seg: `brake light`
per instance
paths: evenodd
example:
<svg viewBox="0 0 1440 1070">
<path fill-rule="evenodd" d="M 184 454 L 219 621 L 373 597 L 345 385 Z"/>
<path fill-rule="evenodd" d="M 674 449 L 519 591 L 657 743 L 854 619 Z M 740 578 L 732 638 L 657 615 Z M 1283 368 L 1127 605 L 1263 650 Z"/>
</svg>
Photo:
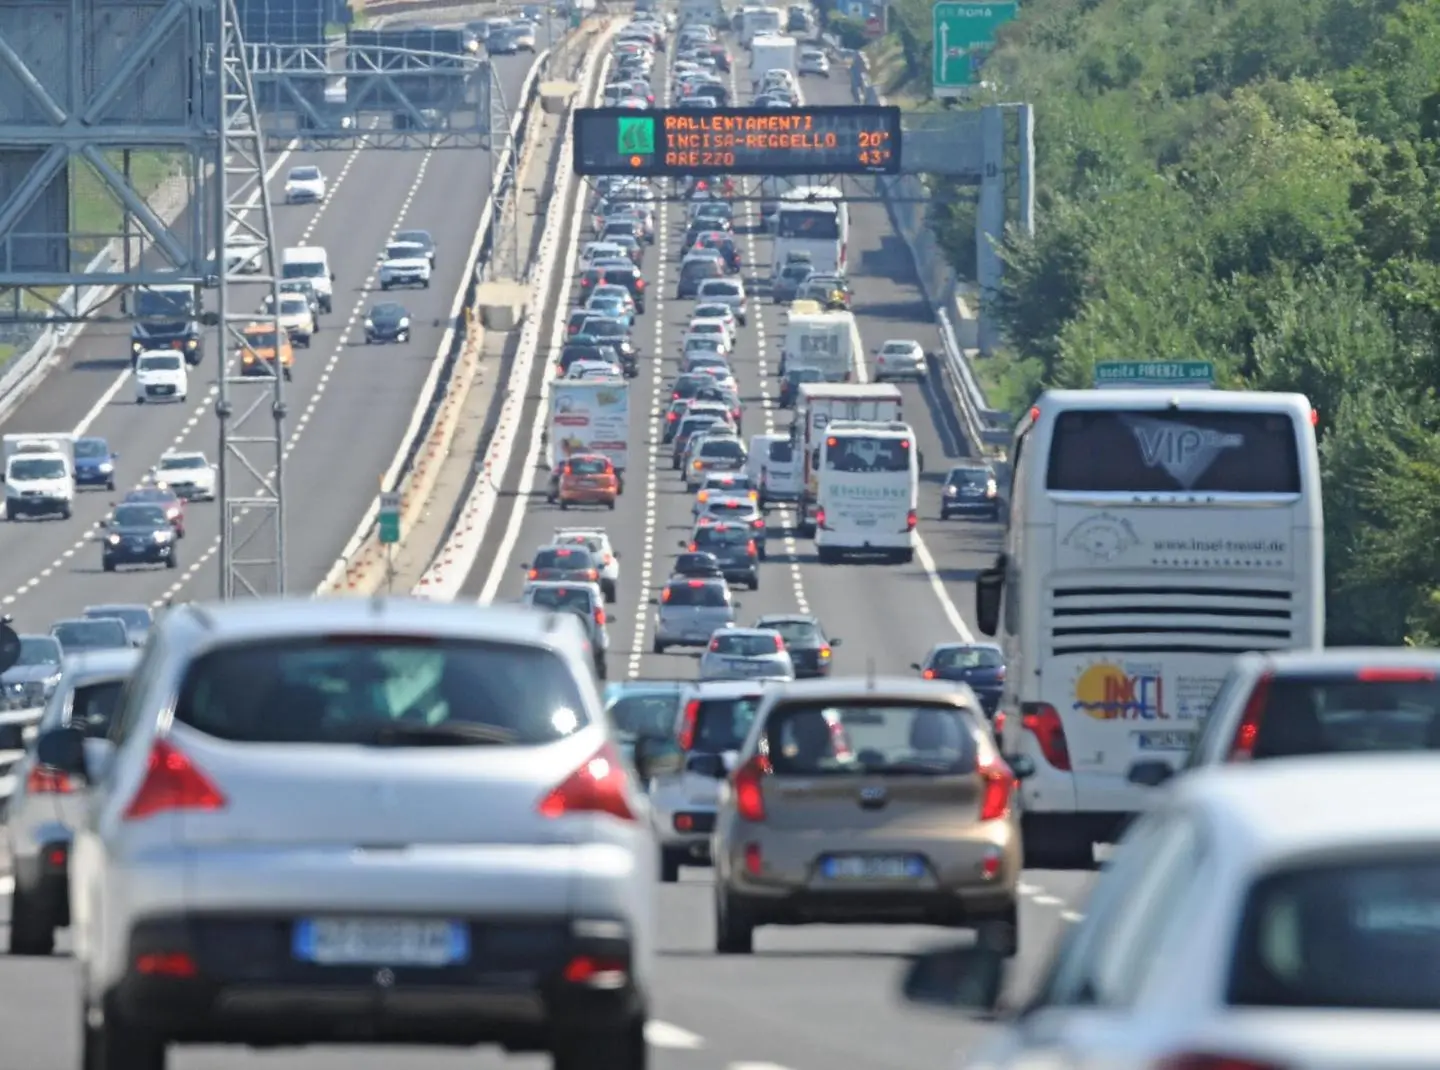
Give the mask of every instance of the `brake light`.
<svg viewBox="0 0 1440 1070">
<path fill-rule="evenodd" d="M 1011 800 L 1016 780 L 1010 768 L 1001 759 L 994 759 L 980 764 L 977 770 L 985 782 L 981 805 L 980 820 L 985 821 L 998 820 L 1006 816 L 1010 809 Z"/>
<path fill-rule="evenodd" d="M 1356 680 L 1363 682 L 1433 682 L 1436 678 L 1436 674 L 1429 670 L 1406 668 L 1362 668 L 1356 672 Z"/>
<path fill-rule="evenodd" d="M 705 582 L 697 579 L 688 581 L 688 586 L 692 588 L 702 588 Z M 692 553 L 693 551 L 693 543 L 692 545 Z"/>
<path fill-rule="evenodd" d="M 573 475 L 572 467 L 568 464 L 566 464 L 563 470 L 563 475 L 568 476 Z"/>
<path fill-rule="evenodd" d="M 693 541 L 689 545 L 689 552 L 698 552 L 698 544 Z M 698 586 L 698 583 L 693 583 L 692 585 Z"/>
<path fill-rule="evenodd" d="M 594 581 L 598 579 L 598 570 L 594 569 L 589 569 L 586 573 L 588 579 Z"/>
<path fill-rule="evenodd" d="M 636 281 L 636 287 L 638 290 L 642 290 L 645 288 L 646 284 L 645 280 L 641 279 Z"/>
<path fill-rule="evenodd" d="M 1047 762 L 1057 770 L 1071 771 L 1071 764 L 1063 724 L 1058 713 L 1053 706 L 1045 703 L 1033 703 L 1022 706 L 1022 727 L 1034 735 Z"/>
<path fill-rule="evenodd" d="M 827 527 L 825 508 L 821 507 L 817 509 L 816 518 L 816 522 L 817 526 L 823 528 Z"/>
<path fill-rule="evenodd" d="M 697 458 L 693 463 L 693 469 L 700 470 L 703 466 L 703 461 Z"/>
<path fill-rule="evenodd" d="M 579 813 L 608 814 L 625 821 L 635 821 L 635 816 L 629 804 L 629 781 L 623 762 L 612 743 L 607 742 L 588 760 L 540 802 L 538 809 L 542 816 L 553 818 Z"/>
<path fill-rule="evenodd" d="M 667 422 L 674 422 L 677 418 L 677 413 L 672 411 L 667 414 Z M 678 393 L 677 391 L 674 398 L 678 398 Z"/>
<path fill-rule="evenodd" d="M 1283 1066 L 1276 1063 L 1208 1053 L 1184 1053 L 1170 1056 L 1162 1060 L 1155 1066 L 1154 1070 L 1288 1070 Z"/>
<path fill-rule="evenodd" d="M 528 573 L 528 579 L 535 580 L 539 578 L 539 569 L 531 569 Z"/>
<path fill-rule="evenodd" d="M 689 751 L 693 746 L 698 723 L 698 716 L 700 709 L 700 700 L 692 699 L 687 702 L 682 715 L 682 721 L 677 737 L 677 742 L 682 750 Z M 712 641 L 711 650 L 717 649 L 718 641 Z"/>
<path fill-rule="evenodd" d="M 918 521 L 918 515 L 916 509 L 910 509 L 907 514 L 907 531 L 912 531 L 916 528 Z"/>
<path fill-rule="evenodd" d="M 74 787 L 68 774 L 52 768 L 41 766 L 31 768 L 26 780 L 26 792 L 32 795 L 69 794 L 73 792 Z"/>
<path fill-rule="evenodd" d="M 758 554 L 756 543 L 753 539 L 747 542 L 747 552 L 752 555 Z"/>
<path fill-rule="evenodd" d="M 1230 762 L 1251 760 L 1258 733 L 1268 703 L 1268 695 L 1273 677 L 1269 672 L 1258 679 L 1243 711 L 1240 723 L 1237 727 L 1229 758 Z"/>
<path fill-rule="evenodd" d="M 213 811 L 224 808 L 226 800 L 215 786 L 190 760 L 186 755 L 166 740 L 158 739 L 152 746 L 144 779 L 124 814 L 125 820 L 141 820 L 164 812 L 180 810 Z"/>
<path fill-rule="evenodd" d="M 777 634 L 774 639 L 775 643 L 775 648 L 777 652 L 783 652 L 785 649 L 785 645 L 783 637 L 781 635 Z"/>
<path fill-rule="evenodd" d="M 758 530 L 766 527 L 766 520 L 763 518 L 758 518 L 753 521 L 753 527 Z"/>
<path fill-rule="evenodd" d="M 737 812 L 742 819 L 753 822 L 761 822 L 765 820 L 766 814 L 762 785 L 763 779 L 770 771 L 768 760 L 761 755 L 757 755 L 734 772 L 732 780 Z"/>
<path fill-rule="evenodd" d="M 606 625 L 606 614 L 603 608 L 597 608 L 594 613 L 594 618 L 597 625 Z"/>
<path fill-rule="evenodd" d="M 922 671 L 922 678 L 926 680 L 933 680 L 937 678 L 935 670 L 927 668 Z"/>
</svg>

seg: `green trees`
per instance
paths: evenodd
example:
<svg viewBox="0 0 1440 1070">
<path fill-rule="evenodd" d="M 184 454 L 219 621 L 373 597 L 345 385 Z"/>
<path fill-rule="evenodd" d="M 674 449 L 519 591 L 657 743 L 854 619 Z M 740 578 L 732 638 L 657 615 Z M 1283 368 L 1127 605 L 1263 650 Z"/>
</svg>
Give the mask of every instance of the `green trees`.
<svg viewBox="0 0 1440 1070">
<path fill-rule="evenodd" d="M 1348 644 L 1440 640 L 1440 121 L 1440 4 L 1418 0 L 1029 0 L 991 61 L 1010 99 L 1031 99 L 1037 108 L 1037 238 L 1008 242 L 1002 312 L 1012 350 L 987 362 L 994 404 L 1019 409 L 1044 385 L 1088 386 L 1095 361 L 1146 358 L 1214 360 L 1224 385 L 1306 392 L 1318 408 L 1326 483 L 1330 640 Z M 965 261 L 966 227 L 941 228 L 958 265 Z"/>
</svg>

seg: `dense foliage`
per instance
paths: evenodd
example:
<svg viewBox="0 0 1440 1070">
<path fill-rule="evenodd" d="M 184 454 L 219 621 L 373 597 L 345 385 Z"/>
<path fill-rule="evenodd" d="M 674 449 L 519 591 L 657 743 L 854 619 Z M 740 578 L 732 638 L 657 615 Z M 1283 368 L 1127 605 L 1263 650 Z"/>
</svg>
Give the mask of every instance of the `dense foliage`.
<svg viewBox="0 0 1440 1070">
<path fill-rule="evenodd" d="M 1337 644 L 1440 640 L 1440 122 L 1440 4 L 1429 0 L 1027 0 L 986 71 L 1009 99 L 1030 99 L 1037 107 L 1038 178 L 1037 238 L 1009 243 L 1003 310 L 1012 351 L 985 362 L 993 403 L 1018 409 L 1045 385 L 1088 386 L 1095 361 L 1146 358 L 1214 360 L 1225 385 L 1306 392 L 1320 411 L 1326 497 L 1330 639 Z M 973 238 L 962 208 L 938 222 L 960 265 Z M 900 0 L 905 36 L 922 32 L 908 7 Z"/>
</svg>

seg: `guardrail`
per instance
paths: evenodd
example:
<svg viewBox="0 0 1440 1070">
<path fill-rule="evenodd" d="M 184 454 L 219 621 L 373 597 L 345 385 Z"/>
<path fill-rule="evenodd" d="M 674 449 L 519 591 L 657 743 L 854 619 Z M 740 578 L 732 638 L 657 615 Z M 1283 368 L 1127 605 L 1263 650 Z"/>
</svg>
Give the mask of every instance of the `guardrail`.
<svg viewBox="0 0 1440 1070">
<path fill-rule="evenodd" d="M 972 288 L 960 280 L 929 228 L 926 216 L 928 192 L 919 176 L 909 174 L 878 178 L 875 184 L 886 204 L 895 229 L 910 251 L 922 291 L 935 313 L 944 348 L 942 359 L 956 405 L 956 413 L 968 440 L 977 455 L 992 455 L 1007 448 L 1011 436 L 1009 415 L 990 406 L 979 383 L 972 362 L 976 353 L 976 317 L 971 305 L 975 299 Z M 833 38 L 825 38 L 840 57 L 850 59 L 852 97 L 858 102 L 873 105 L 886 104 L 884 97 L 869 81 L 865 57 L 860 53 L 839 48 Z"/>
<path fill-rule="evenodd" d="M 469 256 L 470 269 L 453 305 L 451 319 L 404 436 L 403 445 L 390 469 L 382 476 L 383 489 L 404 492 L 418 460 L 431 441 L 436 418 L 445 410 L 447 399 L 453 399 L 455 392 L 449 389 L 454 371 L 466 350 L 471 311 L 482 272 L 494 246 L 496 221 L 503 216 L 503 198 L 519 194 L 509 184 L 508 152 L 523 152 L 532 115 L 539 114 L 539 87 L 549 74 L 551 61 L 570 44 L 568 40 L 539 54 L 522 86 L 511 127 L 511 144 L 496 162 L 490 189 Z M 378 542 L 379 496 L 371 501 L 356 530 L 315 591 L 316 595 L 344 593 L 363 589 L 382 552 Z M 440 6 L 455 7 L 455 3 L 441 0 Z M 434 3 L 438 0 L 415 0 L 419 3 Z"/>
</svg>

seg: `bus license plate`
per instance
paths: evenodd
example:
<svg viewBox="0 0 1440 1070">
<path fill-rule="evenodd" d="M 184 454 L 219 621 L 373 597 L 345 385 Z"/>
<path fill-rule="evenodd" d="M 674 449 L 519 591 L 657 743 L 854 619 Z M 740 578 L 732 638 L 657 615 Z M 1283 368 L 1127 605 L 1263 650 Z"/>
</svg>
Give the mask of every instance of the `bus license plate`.
<svg viewBox="0 0 1440 1070">
<path fill-rule="evenodd" d="M 1143 751 L 1179 751 L 1184 752 L 1189 750 L 1193 738 L 1190 733 L 1180 732 L 1154 731 L 1156 732 L 1136 732 L 1136 737 L 1139 749 Z"/>
</svg>

